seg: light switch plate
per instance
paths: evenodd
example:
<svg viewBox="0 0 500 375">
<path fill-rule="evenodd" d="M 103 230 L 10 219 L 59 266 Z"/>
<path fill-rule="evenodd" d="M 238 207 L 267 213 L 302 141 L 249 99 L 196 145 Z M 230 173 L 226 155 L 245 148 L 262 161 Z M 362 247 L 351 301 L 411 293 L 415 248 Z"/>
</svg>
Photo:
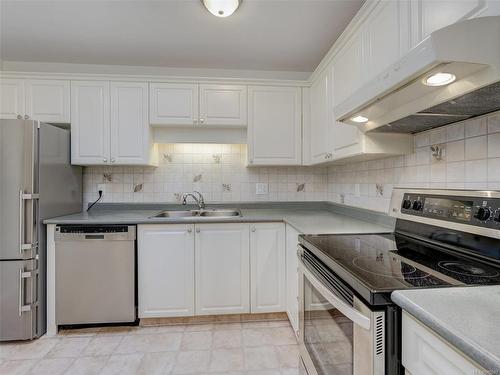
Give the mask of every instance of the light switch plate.
<svg viewBox="0 0 500 375">
<path fill-rule="evenodd" d="M 268 194 L 268 184 L 266 183 L 256 183 L 256 194 L 259 195 Z"/>
</svg>

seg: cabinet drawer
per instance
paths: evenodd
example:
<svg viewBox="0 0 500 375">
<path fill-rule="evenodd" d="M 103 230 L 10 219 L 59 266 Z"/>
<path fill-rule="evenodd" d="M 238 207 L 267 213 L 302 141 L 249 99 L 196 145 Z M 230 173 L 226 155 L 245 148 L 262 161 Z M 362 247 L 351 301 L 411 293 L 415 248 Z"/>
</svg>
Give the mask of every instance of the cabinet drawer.
<svg viewBox="0 0 500 375">
<path fill-rule="evenodd" d="M 445 341 L 435 333 L 417 321 L 412 316 L 403 311 L 402 332 L 403 337 L 402 344 L 402 362 L 407 372 L 409 372 L 413 375 L 455 375 L 486 374 L 487 372 L 475 363 Z"/>
</svg>

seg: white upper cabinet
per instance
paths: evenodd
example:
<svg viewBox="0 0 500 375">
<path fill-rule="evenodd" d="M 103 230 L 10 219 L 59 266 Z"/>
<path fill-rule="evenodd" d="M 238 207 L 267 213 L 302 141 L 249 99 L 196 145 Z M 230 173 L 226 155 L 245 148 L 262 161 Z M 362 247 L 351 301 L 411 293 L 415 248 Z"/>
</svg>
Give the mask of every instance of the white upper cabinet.
<svg viewBox="0 0 500 375">
<path fill-rule="evenodd" d="M 70 123 L 70 82 L 66 80 L 31 80 L 3 78 L 0 82 L 0 118 L 7 119 L 31 119 L 51 123 Z"/>
<path fill-rule="evenodd" d="M 70 82 L 66 80 L 26 80 L 25 84 L 26 96 L 26 114 L 32 119 L 50 123 L 70 123 Z"/>
<path fill-rule="evenodd" d="M 429 0 L 418 0 L 412 2 L 412 21 L 413 27 L 412 34 L 412 47 L 416 45 L 434 31 L 462 20 L 476 17 L 488 12 L 488 8 L 494 6 L 498 7 L 498 2 L 494 0 L 443 0 L 439 1 Z M 498 8 L 496 13 L 494 10 L 492 14 L 498 14 Z"/>
<path fill-rule="evenodd" d="M 249 86 L 248 91 L 248 157 L 250 165 L 301 165 L 301 88 L 294 87 Z"/>
<path fill-rule="evenodd" d="M 230 314 L 250 313 L 250 288 L 249 227 L 248 223 L 221 223 L 219 224 L 204 224 L 196 225 L 195 242 L 196 306 L 195 311 L 197 315 Z"/>
<path fill-rule="evenodd" d="M 172 224 L 165 225 L 157 224 L 138 226 L 138 312 L 139 318 L 148 318 L 182 316 L 194 316 L 194 228 L 193 224 L 180 225 Z"/>
<path fill-rule="evenodd" d="M 335 57 L 335 76 L 333 80 L 333 94 L 336 101 L 340 103 L 362 85 L 366 68 L 363 52 L 363 32 L 358 32 L 351 36 L 347 43 L 343 46 Z"/>
<path fill-rule="evenodd" d="M 150 83 L 150 122 L 154 125 L 181 127 L 194 125 L 202 127 L 219 126 L 224 127 L 228 126 L 243 127 L 247 125 L 247 86 L 238 85 L 204 84 Z"/>
<path fill-rule="evenodd" d="M 333 109 L 332 92 L 331 70 L 328 66 L 315 80 L 312 84 L 309 91 L 309 121 L 307 131 L 304 128 L 304 145 L 309 151 L 309 158 L 308 163 L 315 164 L 331 160 L 333 156 L 332 135 L 331 131 L 333 119 L 332 114 Z"/>
<path fill-rule="evenodd" d="M 71 142 L 72 164 L 90 165 L 101 164 L 108 164 L 110 157 L 110 105 L 109 82 L 105 81 L 71 81 Z"/>
<path fill-rule="evenodd" d="M 286 311 L 285 278 L 285 225 L 282 223 L 258 223 L 251 224 L 250 245 L 251 272 L 250 276 L 251 284 L 251 313 L 258 313 L 281 312 Z"/>
<path fill-rule="evenodd" d="M 198 84 L 155 83 L 150 83 L 150 120 L 151 124 L 160 125 L 192 125 L 197 123 L 198 119 Z"/>
<path fill-rule="evenodd" d="M 0 118 L 5 119 L 19 119 L 24 118 L 25 112 L 25 105 L 24 80 L 20 79 L 14 79 L 2 78 L 0 81 Z"/>
<path fill-rule="evenodd" d="M 404 54 L 409 50 L 410 42 L 410 23 L 409 2 L 405 1 L 382 1 L 364 23 L 364 53 L 366 73 L 365 79 L 369 80 L 395 62 Z"/>
<path fill-rule="evenodd" d="M 148 164 L 154 164 L 157 157 L 157 153 L 152 151 L 156 150 L 152 144 L 152 132 L 149 125 L 148 116 L 148 85 L 144 82 L 111 82 L 111 131 L 110 135 L 111 147 L 110 159 L 111 163 L 126 164 L 130 165 L 137 164 L 141 165 Z"/>
<path fill-rule="evenodd" d="M 200 116 L 199 121 L 200 125 L 210 125 L 233 126 L 237 127 L 246 126 L 247 122 L 247 87 L 242 85 L 201 84 L 199 88 L 200 107 L 199 108 Z"/>
</svg>

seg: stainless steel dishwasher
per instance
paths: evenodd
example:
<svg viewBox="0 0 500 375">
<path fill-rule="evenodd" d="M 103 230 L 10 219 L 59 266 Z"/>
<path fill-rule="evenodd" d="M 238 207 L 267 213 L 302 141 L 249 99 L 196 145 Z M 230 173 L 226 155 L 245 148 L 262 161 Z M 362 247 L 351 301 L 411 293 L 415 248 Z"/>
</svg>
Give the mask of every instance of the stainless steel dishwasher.
<svg viewBox="0 0 500 375">
<path fill-rule="evenodd" d="M 119 225 L 102 225 L 98 226 L 76 225 L 62 225 L 56 227 L 55 242 L 56 325 L 132 322 L 136 319 L 135 296 L 135 250 L 136 230 L 135 226 Z"/>
</svg>

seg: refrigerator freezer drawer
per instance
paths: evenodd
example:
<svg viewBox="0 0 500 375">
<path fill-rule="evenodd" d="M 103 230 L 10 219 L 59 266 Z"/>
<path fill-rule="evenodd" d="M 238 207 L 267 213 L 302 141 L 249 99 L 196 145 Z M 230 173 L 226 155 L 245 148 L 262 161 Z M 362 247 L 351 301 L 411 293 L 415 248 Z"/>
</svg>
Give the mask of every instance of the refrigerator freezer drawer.
<svg viewBox="0 0 500 375">
<path fill-rule="evenodd" d="M 36 285 L 38 274 L 35 268 L 36 264 L 35 260 L 15 260 L 11 261 L 0 261 L 0 303 L 0 340 L 18 340 L 31 339 L 36 337 L 36 317 L 38 312 L 37 297 L 37 285 Z"/>
</svg>

